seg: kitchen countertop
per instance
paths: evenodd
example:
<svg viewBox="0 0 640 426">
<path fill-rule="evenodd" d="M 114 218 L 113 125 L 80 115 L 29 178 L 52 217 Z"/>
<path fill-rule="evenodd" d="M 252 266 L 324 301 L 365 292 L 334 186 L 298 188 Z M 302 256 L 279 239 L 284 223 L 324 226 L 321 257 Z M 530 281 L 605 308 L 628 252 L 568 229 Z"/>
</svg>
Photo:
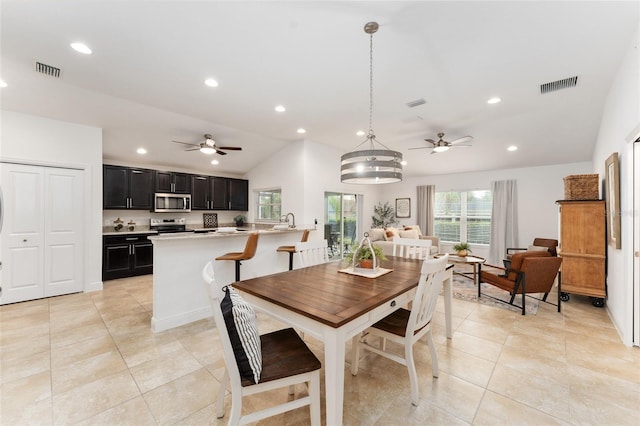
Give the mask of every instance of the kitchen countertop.
<svg viewBox="0 0 640 426">
<path fill-rule="evenodd" d="M 113 231 L 103 232 L 103 236 L 127 235 L 139 234 L 150 235 L 154 234 L 153 235 L 157 234 L 157 231 L 151 230 L 135 230 L 133 231 Z"/>
<path fill-rule="evenodd" d="M 244 229 L 233 232 L 224 233 L 212 232 L 195 232 L 173 233 L 155 235 L 148 238 L 153 241 L 172 240 L 203 238 L 219 238 L 230 237 L 245 236 L 252 232 L 257 232 L 260 234 L 283 234 L 303 231 L 306 229 L 300 228 L 294 229 L 279 230 L 269 229 L 256 229 L 254 230 Z M 209 228 L 202 228 L 202 230 L 206 230 L 213 229 Z"/>
</svg>

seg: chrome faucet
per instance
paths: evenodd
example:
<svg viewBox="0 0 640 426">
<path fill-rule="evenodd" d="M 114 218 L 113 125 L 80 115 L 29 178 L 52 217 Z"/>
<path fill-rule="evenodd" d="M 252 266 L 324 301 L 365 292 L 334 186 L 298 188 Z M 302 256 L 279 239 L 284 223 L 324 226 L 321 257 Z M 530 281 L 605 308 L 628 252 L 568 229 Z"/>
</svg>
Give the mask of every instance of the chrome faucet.
<svg viewBox="0 0 640 426">
<path fill-rule="evenodd" d="M 286 217 L 286 220 L 289 225 L 289 228 L 295 228 L 295 218 L 294 214 L 290 212 L 291 213 L 287 213 L 285 217 Z M 292 218 L 292 223 L 289 223 L 289 214 Z"/>
</svg>

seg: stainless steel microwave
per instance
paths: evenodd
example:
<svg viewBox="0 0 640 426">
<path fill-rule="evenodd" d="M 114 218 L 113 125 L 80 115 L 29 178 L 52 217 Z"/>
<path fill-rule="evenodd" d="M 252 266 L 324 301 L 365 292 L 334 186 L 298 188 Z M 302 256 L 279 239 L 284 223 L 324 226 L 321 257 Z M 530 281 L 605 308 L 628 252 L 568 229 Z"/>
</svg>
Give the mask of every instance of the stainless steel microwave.
<svg viewBox="0 0 640 426">
<path fill-rule="evenodd" d="M 191 212 L 191 194 L 158 193 L 155 193 L 154 200 L 154 212 Z"/>
</svg>

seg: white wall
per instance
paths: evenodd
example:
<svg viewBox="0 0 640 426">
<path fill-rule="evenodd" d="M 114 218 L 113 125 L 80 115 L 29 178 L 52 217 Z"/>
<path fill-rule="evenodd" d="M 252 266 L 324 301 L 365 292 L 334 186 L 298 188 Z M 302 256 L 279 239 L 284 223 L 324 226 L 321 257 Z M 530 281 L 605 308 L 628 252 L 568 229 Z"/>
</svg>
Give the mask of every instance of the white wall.
<svg viewBox="0 0 640 426">
<path fill-rule="evenodd" d="M 594 170 L 604 179 L 605 161 L 613 152 L 618 152 L 620 163 L 621 244 L 623 249 L 618 250 L 608 245 L 607 264 L 607 273 L 608 293 L 606 307 L 625 344 L 632 345 L 633 303 L 633 242 L 631 237 L 633 228 L 633 216 L 639 213 L 633 211 L 633 145 L 627 138 L 640 124 L 640 54 L 638 50 L 640 45 L 640 35 L 637 31 L 630 43 L 627 53 L 619 68 L 608 95 L 604 109 L 597 142 L 593 157 Z"/>
<path fill-rule="evenodd" d="M 377 186 L 363 185 L 349 185 L 340 183 L 340 157 L 343 153 L 334 148 L 307 140 L 302 140 L 291 144 L 268 159 L 245 175 L 249 180 L 250 192 L 250 205 L 249 220 L 253 220 L 255 203 L 253 190 L 278 187 L 282 188 L 282 213 L 293 212 L 296 217 L 296 224 L 309 226 L 314 224 L 314 219 L 318 221 L 317 227 L 319 231 L 311 234 L 310 239 L 319 239 L 324 238 L 323 232 L 324 226 L 324 192 L 335 192 L 354 193 L 362 196 L 364 217 L 363 229 L 367 229 L 369 225 L 369 217 L 378 192 Z"/>
<path fill-rule="evenodd" d="M 0 160 L 16 161 L 31 164 L 78 168 L 84 170 L 85 198 L 85 229 L 84 290 L 89 291 L 102 289 L 101 271 L 102 267 L 102 129 L 69 123 L 3 110 L 0 113 Z"/>
<path fill-rule="evenodd" d="M 518 246 L 527 246 L 537 237 L 558 239 L 558 208 L 554 201 L 564 199 L 564 185 L 563 178 L 568 175 L 592 173 L 592 163 L 583 162 L 548 166 L 480 172 L 407 178 L 401 183 L 386 185 L 378 201 L 387 201 L 395 207 L 395 198 L 411 197 L 411 217 L 399 220 L 401 225 L 415 224 L 417 220 L 417 186 L 426 185 L 436 185 L 436 191 L 489 190 L 492 181 L 512 179 L 517 180 L 518 202 Z M 484 257 L 488 257 L 488 247 L 472 247 L 474 254 Z M 443 244 L 440 250 L 445 251 L 450 249 L 449 245 Z"/>
</svg>

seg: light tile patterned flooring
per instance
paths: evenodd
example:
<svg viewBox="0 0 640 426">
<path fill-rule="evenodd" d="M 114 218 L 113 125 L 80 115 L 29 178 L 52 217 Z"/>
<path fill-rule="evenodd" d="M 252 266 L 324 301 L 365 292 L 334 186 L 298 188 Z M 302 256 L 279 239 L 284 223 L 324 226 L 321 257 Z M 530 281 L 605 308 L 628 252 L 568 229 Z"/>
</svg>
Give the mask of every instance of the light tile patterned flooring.
<svg viewBox="0 0 640 426">
<path fill-rule="evenodd" d="M 593 308 L 588 299 L 573 295 L 560 315 L 553 307 L 542 303 L 537 315 L 522 315 L 502 309 L 454 299 L 454 339 L 445 339 L 442 299 L 434 320 L 434 333 L 440 365 L 439 379 L 432 379 L 428 348 L 420 342 L 415 349 L 419 374 L 421 403 L 417 408 L 410 405 L 408 378 L 405 367 L 368 353 L 357 376 L 351 376 L 346 359 L 344 421 L 346 425 L 372 425 L 557 424 L 638 425 L 640 420 L 640 350 L 623 346 L 604 309 Z M 151 276 L 104 282 L 104 291 L 45 299 L 0 307 L 0 425 L 54 424 L 109 425 L 192 425 L 225 424 L 227 419 L 215 419 L 214 403 L 224 369 L 217 333 L 211 318 L 154 335 L 150 328 L 152 305 Z M 269 419 L 260 424 L 308 424 L 308 408 Z M 288 397 L 285 389 L 245 399 L 245 406 L 254 409 Z M 284 326 L 261 314 L 258 327 L 264 333 Z M 322 361 L 322 344 L 307 337 L 309 345 Z M 227 395 L 227 414 L 230 401 Z"/>
</svg>

